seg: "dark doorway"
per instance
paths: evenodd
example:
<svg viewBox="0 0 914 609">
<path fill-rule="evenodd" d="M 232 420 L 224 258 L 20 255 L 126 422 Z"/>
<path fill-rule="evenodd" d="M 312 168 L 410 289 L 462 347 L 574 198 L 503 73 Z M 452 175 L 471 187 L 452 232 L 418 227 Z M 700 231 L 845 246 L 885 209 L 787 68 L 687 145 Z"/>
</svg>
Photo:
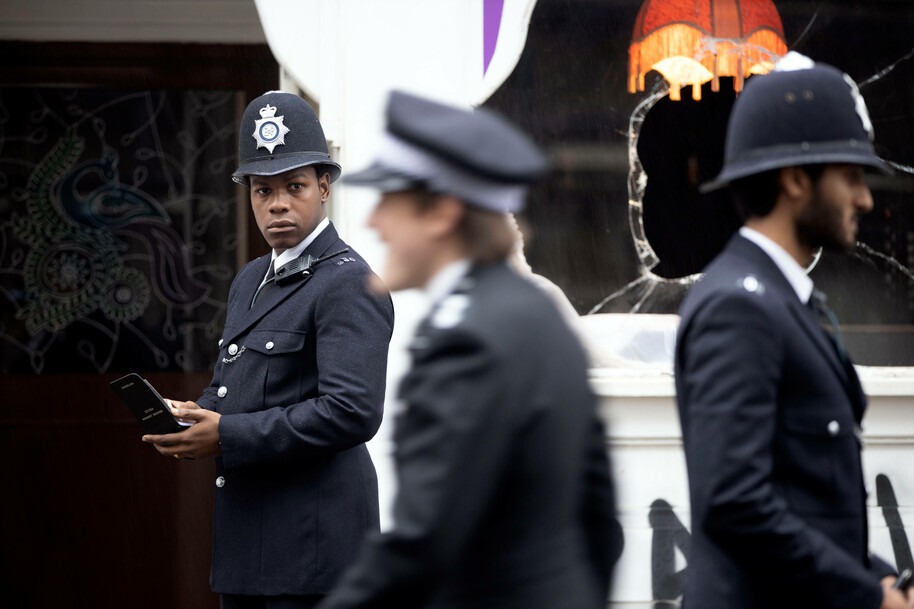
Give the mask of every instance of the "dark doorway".
<svg viewBox="0 0 914 609">
<path fill-rule="evenodd" d="M 129 371 L 141 373 L 166 397 L 195 399 L 209 381 L 228 287 L 241 261 L 264 248 L 244 195 L 229 180 L 235 165 L 238 117 L 250 99 L 278 85 L 278 66 L 266 46 L 138 44 L 80 44 L 7 42 L 0 44 L 0 300 L 3 304 L 0 331 L 0 454 L 7 491 L 0 513 L 3 543 L 0 567 L 0 606 L 15 608 L 50 607 L 218 607 L 218 597 L 209 591 L 213 463 L 166 460 L 140 441 L 141 428 L 108 388 L 108 382 Z"/>
</svg>

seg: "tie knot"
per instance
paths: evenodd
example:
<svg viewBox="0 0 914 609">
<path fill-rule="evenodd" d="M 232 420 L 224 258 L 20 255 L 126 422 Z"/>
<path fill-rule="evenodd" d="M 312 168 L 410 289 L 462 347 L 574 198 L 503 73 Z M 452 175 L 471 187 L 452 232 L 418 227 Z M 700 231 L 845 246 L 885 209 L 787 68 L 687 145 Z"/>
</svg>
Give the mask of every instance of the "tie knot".
<svg viewBox="0 0 914 609">
<path fill-rule="evenodd" d="M 808 303 L 808 306 L 817 311 L 822 312 L 826 311 L 828 309 L 827 304 L 827 298 L 825 294 L 818 290 L 813 290 Z"/>
</svg>

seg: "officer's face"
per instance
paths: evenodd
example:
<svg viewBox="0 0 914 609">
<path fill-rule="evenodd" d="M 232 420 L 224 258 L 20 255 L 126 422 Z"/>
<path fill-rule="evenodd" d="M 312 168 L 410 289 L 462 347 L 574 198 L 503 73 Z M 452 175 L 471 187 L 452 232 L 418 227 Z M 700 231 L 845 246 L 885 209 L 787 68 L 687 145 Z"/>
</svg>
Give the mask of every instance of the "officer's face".
<svg viewBox="0 0 914 609">
<path fill-rule="evenodd" d="M 818 181 L 812 187 L 812 191 L 809 199 L 797 218 L 797 233 L 801 242 L 813 248 L 821 247 L 842 251 L 851 251 L 855 248 L 859 217 L 863 214 L 869 212 L 873 206 L 872 195 L 865 181 L 862 167 L 855 165 L 827 165 Z"/>
<path fill-rule="evenodd" d="M 403 191 L 391 193 L 384 193 L 369 218 L 369 226 L 376 230 L 381 240 L 388 245 L 387 261 L 382 276 L 388 288 L 392 291 L 424 287 L 436 270 L 435 261 L 438 254 L 437 246 L 440 230 L 435 218 L 423 201 L 427 200 L 428 194 L 412 191 Z"/>
<path fill-rule="evenodd" d="M 311 233 L 326 216 L 326 202 L 329 197 L 330 190 L 328 173 L 323 173 L 319 179 L 313 165 L 291 170 L 276 176 L 250 176 L 251 188 L 250 192 L 252 207 L 258 227 L 268 243 L 278 254 L 297 245 Z"/>
</svg>

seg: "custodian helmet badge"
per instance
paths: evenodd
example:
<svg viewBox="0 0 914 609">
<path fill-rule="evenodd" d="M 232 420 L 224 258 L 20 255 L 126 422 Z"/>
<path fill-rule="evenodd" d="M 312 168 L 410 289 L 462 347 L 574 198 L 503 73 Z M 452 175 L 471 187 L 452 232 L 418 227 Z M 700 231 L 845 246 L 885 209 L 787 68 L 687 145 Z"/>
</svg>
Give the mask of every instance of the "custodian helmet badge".
<svg viewBox="0 0 914 609">
<path fill-rule="evenodd" d="M 257 143 L 257 148 L 266 148 L 272 154 L 276 146 L 285 144 L 284 139 L 285 134 L 289 133 L 290 129 L 283 124 L 283 116 L 275 116 L 277 108 L 268 104 L 260 110 L 261 119 L 255 121 L 255 130 L 252 135 L 255 139 Z"/>
</svg>

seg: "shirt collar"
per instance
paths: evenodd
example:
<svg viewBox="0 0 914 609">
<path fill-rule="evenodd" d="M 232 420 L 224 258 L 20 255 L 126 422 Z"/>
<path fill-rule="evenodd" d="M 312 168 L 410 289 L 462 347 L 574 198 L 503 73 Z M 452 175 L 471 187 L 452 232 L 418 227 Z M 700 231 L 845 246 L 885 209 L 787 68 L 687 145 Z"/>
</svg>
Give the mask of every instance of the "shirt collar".
<svg viewBox="0 0 914 609">
<path fill-rule="evenodd" d="M 424 288 L 424 292 L 432 305 L 436 303 L 452 292 L 460 281 L 468 272 L 470 268 L 470 261 L 466 259 L 461 259 L 447 265 L 436 273 Z"/>
<path fill-rule="evenodd" d="M 799 265 L 793 257 L 777 243 L 756 230 L 744 226 L 739 229 L 740 235 L 758 246 L 769 256 L 790 284 L 803 304 L 808 303 L 814 287 L 812 280 L 808 277 L 806 269 Z"/>
<path fill-rule="evenodd" d="M 286 250 L 278 255 L 273 249 L 271 260 L 274 266 L 274 272 L 280 268 L 285 264 L 299 257 L 302 253 L 330 223 L 329 218 L 324 218 L 311 233 L 296 246 Z M 269 267 L 266 273 L 269 274 Z"/>
</svg>

